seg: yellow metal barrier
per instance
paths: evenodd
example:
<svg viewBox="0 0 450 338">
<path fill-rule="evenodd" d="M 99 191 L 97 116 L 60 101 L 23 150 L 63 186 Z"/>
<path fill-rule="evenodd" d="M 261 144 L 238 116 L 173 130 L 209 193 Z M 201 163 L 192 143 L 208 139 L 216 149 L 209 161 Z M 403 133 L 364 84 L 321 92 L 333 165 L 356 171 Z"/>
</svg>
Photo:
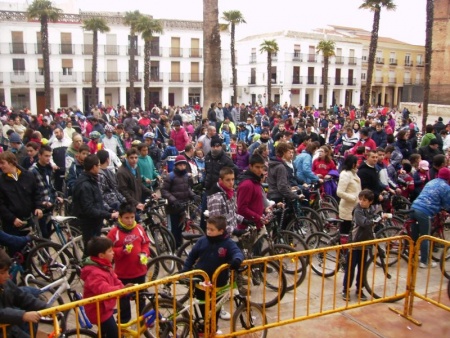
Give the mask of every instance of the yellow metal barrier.
<svg viewBox="0 0 450 338">
<path fill-rule="evenodd" d="M 447 299 L 446 289 L 447 281 L 439 268 L 418 270 L 418 262 L 420 243 L 424 240 L 430 240 L 430 256 L 436 246 L 440 251 L 448 252 L 449 261 L 447 270 L 450 275 L 450 242 L 427 236 L 421 237 L 416 246 L 407 235 L 358 243 L 341 245 L 254 259 L 242 262 L 248 268 L 242 272 L 239 278 L 237 273 L 231 271 L 231 283 L 238 282 L 239 294 L 244 296 L 240 301 L 247 307 L 253 302 L 262 303 L 262 316 L 267 319 L 248 327 L 233 328 L 236 324 L 233 315 L 236 311 L 236 304 L 232 301 L 235 290 L 229 289 L 230 301 L 223 307 L 232 314 L 231 321 L 217 321 L 214 314 L 220 309 L 216 306 L 217 292 L 206 293 L 205 308 L 205 337 L 214 337 L 218 327 L 223 333 L 220 337 L 247 335 L 251 333 L 376 303 L 404 300 L 403 309 L 396 312 L 418 324 L 412 317 L 415 296 L 448 311 L 450 307 L 442 302 Z M 163 298 L 163 289 L 169 287 L 171 296 L 177 298 L 180 291 L 175 283 L 181 279 L 190 278 L 189 302 L 185 305 L 185 312 L 188 317 L 190 337 L 194 328 L 194 308 L 193 293 L 195 281 L 191 278 L 200 276 L 203 280 L 208 281 L 208 276 L 203 271 L 197 270 L 187 273 L 179 274 L 96 297 L 86 299 L 41 311 L 43 316 L 52 316 L 56 322 L 58 313 L 71 310 L 78 311 L 81 305 L 97 303 L 97 318 L 99 318 L 99 302 L 108 299 L 120 297 L 134 292 L 138 303 L 137 291 L 146 290 L 159 296 L 155 302 L 160 313 L 166 318 L 164 311 L 172 314 L 180 310 L 179 305 L 173 301 L 160 303 Z M 373 250 L 373 256 L 369 255 L 359 281 L 364 285 L 367 301 L 361 300 L 361 294 L 354 294 L 354 282 L 351 294 L 351 300 L 343 300 L 341 294 L 343 287 L 343 263 L 345 255 L 353 256 L 356 250 L 367 250 L 380 247 L 380 250 Z M 304 279 L 300 285 L 285 293 L 283 298 L 279 292 L 285 285 L 286 281 L 281 276 L 283 271 L 287 279 L 287 285 L 292 285 L 300 278 Z M 212 279 L 212 292 L 219 289 L 216 283 L 218 275 L 229 266 L 223 265 L 215 273 Z M 254 268 L 261 270 L 261 279 L 258 284 L 253 279 Z M 120 326 L 122 336 L 132 337 L 128 328 Z M 81 334 L 81 328 L 75 320 L 71 328 Z M 135 320 L 136 333 L 144 325 L 140 320 Z M 273 306 L 269 307 L 265 304 L 271 299 L 275 299 Z M 161 321 L 157 318 L 154 330 L 158 330 Z M 306 267 L 301 268 L 305 261 L 311 262 Z M 182 317 L 176 316 L 170 320 L 176 321 Z M 5 333 L 5 325 L 0 328 Z"/>
</svg>

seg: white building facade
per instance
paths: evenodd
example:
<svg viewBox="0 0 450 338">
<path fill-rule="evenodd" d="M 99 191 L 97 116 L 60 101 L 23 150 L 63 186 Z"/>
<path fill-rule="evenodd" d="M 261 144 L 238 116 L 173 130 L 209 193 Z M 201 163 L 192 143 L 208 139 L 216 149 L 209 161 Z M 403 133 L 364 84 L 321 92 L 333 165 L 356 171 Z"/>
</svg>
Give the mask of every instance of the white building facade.
<svg viewBox="0 0 450 338">
<path fill-rule="evenodd" d="M 50 62 L 52 99 L 51 108 L 68 107 L 78 107 L 83 110 L 88 109 L 91 78 L 93 33 L 82 29 L 83 20 L 100 16 L 106 19 L 111 31 L 98 34 L 98 65 L 97 72 L 99 101 L 106 105 L 128 105 L 129 80 L 128 71 L 130 45 L 135 47 L 137 68 L 135 86 L 135 106 L 143 107 L 144 99 L 143 81 L 144 75 L 144 42 L 138 33 L 136 44 L 130 44 L 129 34 L 131 29 L 123 23 L 124 13 L 102 13 L 81 12 L 77 14 L 64 13 L 57 23 L 49 23 Z M 196 21 L 168 20 L 162 19 L 163 33 L 156 35 L 152 44 L 150 92 L 152 104 L 158 104 L 162 106 L 192 104 L 203 101 L 203 31 L 202 22 Z M 44 90 L 43 63 L 40 42 L 40 23 L 36 21 L 28 21 L 25 7 L 22 11 L 0 10 L 0 23 L 2 34 L 0 34 L 0 100 L 17 109 L 28 107 L 34 112 L 42 112 L 45 108 Z M 229 47 L 230 43 L 229 33 L 223 32 L 221 36 L 222 42 L 222 58 L 223 102 L 229 101 L 231 96 L 230 85 L 231 72 Z"/>
<path fill-rule="evenodd" d="M 335 57 L 330 58 L 328 74 L 328 104 L 341 104 L 346 106 L 353 105 L 358 106 L 360 102 L 361 88 L 361 62 L 363 45 L 344 37 L 312 33 L 285 31 L 247 37 L 237 42 L 238 58 L 238 102 L 259 102 L 267 105 L 267 53 L 260 53 L 260 45 L 265 40 L 276 40 L 280 51 L 272 58 L 271 80 L 272 86 L 272 101 L 282 104 L 286 103 L 296 105 L 322 107 L 323 103 L 323 87 L 322 80 L 323 58 L 321 54 L 317 54 L 316 47 L 321 40 L 333 40 L 335 44 Z"/>
</svg>

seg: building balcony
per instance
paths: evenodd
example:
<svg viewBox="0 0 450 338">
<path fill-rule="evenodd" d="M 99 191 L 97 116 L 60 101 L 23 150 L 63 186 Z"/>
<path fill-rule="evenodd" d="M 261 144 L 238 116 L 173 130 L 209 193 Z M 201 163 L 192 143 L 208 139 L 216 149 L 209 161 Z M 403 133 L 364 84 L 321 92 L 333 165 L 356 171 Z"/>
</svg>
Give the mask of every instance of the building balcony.
<svg viewBox="0 0 450 338">
<path fill-rule="evenodd" d="M 249 63 L 251 64 L 256 63 L 256 55 L 251 55 L 249 59 Z"/>
<path fill-rule="evenodd" d="M 335 64 L 344 64 L 344 57 L 342 56 L 335 56 Z"/>
<path fill-rule="evenodd" d="M 172 72 L 170 73 L 169 74 L 169 82 L 183 82 L 183 76 L 184 74 L 177 72 Z"/>
<path fill-rule="evenodd" d="M 92 83 L 92 72 L 82 72 L 82 81 L 85 83 Z M 95 82 L 99 82 L 99 77 L 97 73 L 97 81 Z"/>
<path fill-rule="evenodd" d="M 93 44 L 83 44 L 82 47 L 82 54 L 85 55 L 92 55 L 94 51 L 94 47 Z"/>
<path fill-rule="evenodd" d="M 413 62 L 411 61 L 405 61 L 404 66 L 407 67 L 412 67 L 413 66 Z"/>
<path fill-rule="evenodd" d="M 104 74 L 104 78 L 106 83 L 114 83 L 121 82 L 122 79 L 121 74 L 120 72 L 105 72 Z"/>
<path fill-rule="evenodd" d="M 163 49 L 159 47 L 151 47 L 151 57 L 161 57 L 163 54 Z"/>
<path fill-rule="evenodd" d="M 59 81 L 62 83 L 75 83 L 78 81 L 77 78 L 77 74 L 76 72 L 66 73 L 60 72 L 59 75 Z"/>
<path fill-rule="evenodd" d="M 10 43 L 10 53 L 13 54 L 26 54 L 26 45 L 23 43 Z"/>
<path fill-rule="evenodd" d="M 307 62 L 317 62 L 317 55 L 315 54 L 308 54 L 307 57 Z"/>
<path fill-rule="evenodd" d="M 357 65 L 357 58 L 355 57 L 349 57 L 348 60 L 348 65 Z"/>
<path fill-rule="evenodd" d="M 181 48 L 177 47 L 173 47 L 171 48 L 170 48 L 169 52 L 169 56 L 172 57 L 183 57 L 183 53 Z"/>
<path fill-rule="evenodd" d="M 396 58 L 390 58 L 389 61 L 389 65 L 397 65 L 398 63 Z"/>
<path fill-rule="evenodd" d="M 272 62 L 277 62 L 278 60 L 278 55 L 275 53 L 271 55 L 271 58 Z"/>
<path fill-rule="evenodd" d="M 42 54 L 42 44 L 38 43 L 34 44 L 35 55 L 36 54 Z M 49 54 L 51 54 L 51 45 L 49 45 Z"/>
<path fill-rule="evenodd" d="M 342 78 L 335 78 L 334 81 L 334 85 L 339 86 L 343 86 L 344 84 L 344 79 Z"/>
<path fill-rule="evenodd" d="M 134 82 L 142 82 L 143 78 L 143 74 L 140 72 L 136 72 L 134 75 Z M 126 72 L 126 81 L 129 82 L 130 80 L 129 72 Z"/>
<path fill-rule="evenodd" d="M 38 83 L 44 83 L 44 78 L 43 69 L 42 71 L 36 72 L 35 73 L 35 82 Z M 50 82 L 53 82 L 53 72 L 50 72 Z"/>
<path fill-rule="evenodd" d="M 203 52 L 201 48 L 190 48 L 189 51 L 189 56 L 193 58 L 195 57 L 199 58 L 202 58 L 203 54 L 202 54 Z"/>
<path fill-rule="evenodd" d="M 104 54 L 107 55 L 119 55 L 119 46 L 115 45 L 104 45 Z"/>
<path fill-rule="evenodd" d="M 410 85 L 412 83 L 411 78 L 404 78 L 403 80 L 403 84 L 406 85 Z"/>
<path fill-rule="evenodd" d="M 423 85 L 424 82 L 423 79 L 415 79 L 414 84 L 417 85 Z"/>
<path fill-rule="evenodd" d="M 380 57 L 376 57 L 375 59 L 375 63 L 378 64 L 383 64 L 385 63 L 384 58 Z"/>
<path fill-rule="evenodd" d="M 355 86 L 356 84 L 356 78 L 347 78 L 347 85 L 350 86 Z"/>
<path fill-rule="evenodd" d="M 299 52 L 294 52 L 292 55 L 292 61 L 302 62 L 303 61 L 302 54 Z"/>
<path fill-rule="evenodd" d="M 362 57 L 362 61 L 363 63 L 367 63 L 368 61 L 368 56 L 364 55 Z"/>
<path fill-rule="evenodd" d="M 28 83 L 29 81 L 29 77 L 27 72 L 23 71 L 14 71 L 10 73 L 11 84 L 12 83 Z"/>
<path fill-rule="evenodd" d="M 249 77 L 248 82 L 248 84 L 255 85 L 256 83 L 256 77 Z"/>
<path fill-rule="evenodd" d="M 381 84 L 383 83 L 383 77 L 375 77 L 374 79 L 374 83 Z"/>
<path fill-rule="evenodd" d="M 162 82 L 163 80 L 163 78 L 162 73 L 150 73 L 150 82 Z"/>
<path fill-rule="evenodd" d="M 389 78 L 388 81 L 389 84 L 396 84 L 397 82 L 396 78 Z"/>
<path fill-rule="evenodd" d="M 74 45 L 72 44 L 60 44 L 59 47 L 59 54 L 67 55 L 71 55 L 74 54 Z"/>
<path fill-rule="evenodd" d="M 309 85 L 315 85 L 321 81 L 321 80 L 317 78 L 319 77 L 311 76 L 305 76 L 307 77 L 303 77 L 305 81 L 304 83 L 308 84 Z"/>
<path fill-rule="evenodd" d="M 302 78 L 299 76 L 293 76 L 292 84 L 303 84 Z"/>
<path fill-rule="evenodd" d="M 190 73 L 189 76 L 189 82 L 194 82 L 198 83 L 203 82 L 203 74 L 199 73 Z"/>
<path fill-rule="evenodd" d="M 422 61 L 417 61 L 416 64 L 417 67 L 424 67 L 424 62 Z"/>
<path fill-rule="evenodd" d="M 134 48 L 129 48 L 128 46 L 127 51 L 127 55 L 130 55 L 132 51 L 134 51 L 134 55 L 136 56 L 140 56 L 141 54 L 141 49 L 140 47 Z"/>
</svg>

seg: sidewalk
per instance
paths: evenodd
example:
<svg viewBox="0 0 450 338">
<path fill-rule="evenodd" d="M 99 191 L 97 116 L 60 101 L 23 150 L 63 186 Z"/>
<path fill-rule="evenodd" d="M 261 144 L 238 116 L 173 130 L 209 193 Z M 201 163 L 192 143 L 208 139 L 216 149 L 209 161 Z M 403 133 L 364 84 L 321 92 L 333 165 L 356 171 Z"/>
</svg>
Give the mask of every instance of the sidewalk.
<svg viewBox="0 0 450 338">
<path fill-rule="evenodd" d="M 422 300 L 415 298 L 414 305 L 413 318 L 421 322 L 423 326 L 418 326 L 388 309 L 392 307 L 398 310 L 402 310 L 404 304 L 403 300 L 392 304 L 376 304 L 346 311 L 341 313 L 329 315 L 271 329 L 268 331 L 268 337 L 295 338 L 300 336 L 304 338 L 312 337 L 331 338 L 346 337 L 344 338 L 377 337 L 388 338 L 407 337 L 411 338 L 432 337 L 450 337 L 450 313 L 440 308 Z M 450 301 L 446 299 L 445 304 L 450 306 Z M 430 298 L 437 298 L 437 293 Z"/>
</svg>

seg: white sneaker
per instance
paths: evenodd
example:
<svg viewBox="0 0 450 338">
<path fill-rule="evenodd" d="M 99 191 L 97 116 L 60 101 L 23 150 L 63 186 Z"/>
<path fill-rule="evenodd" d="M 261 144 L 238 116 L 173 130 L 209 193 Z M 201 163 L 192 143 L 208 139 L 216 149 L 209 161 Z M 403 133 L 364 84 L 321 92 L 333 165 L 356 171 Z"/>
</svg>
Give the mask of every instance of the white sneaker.
<svg viewBox="0 0 450 338">
<path fill-rule="evenodd" d="M 231 317 L 230 313 L 226 311 L 222 308 L 220 312 L 220 315 L 219 315 L 222 320 L 230 320 L 231 318 Z"/>
<path fill-rule="evenodd" d="M 430 264 L 426 264 L 421 262 L 419 264 L 419 268 L 426 269 L 430 267 L 431 268 L 435 268 L 437 267 L 437 263 L 435 262 L 431 262 Z"/>
<path fill-rule="evenodd" d="M 223 333 L 221 330 L 217 330 L 216 333 L 218 335 L 222 335 Z"/>
</svg>

